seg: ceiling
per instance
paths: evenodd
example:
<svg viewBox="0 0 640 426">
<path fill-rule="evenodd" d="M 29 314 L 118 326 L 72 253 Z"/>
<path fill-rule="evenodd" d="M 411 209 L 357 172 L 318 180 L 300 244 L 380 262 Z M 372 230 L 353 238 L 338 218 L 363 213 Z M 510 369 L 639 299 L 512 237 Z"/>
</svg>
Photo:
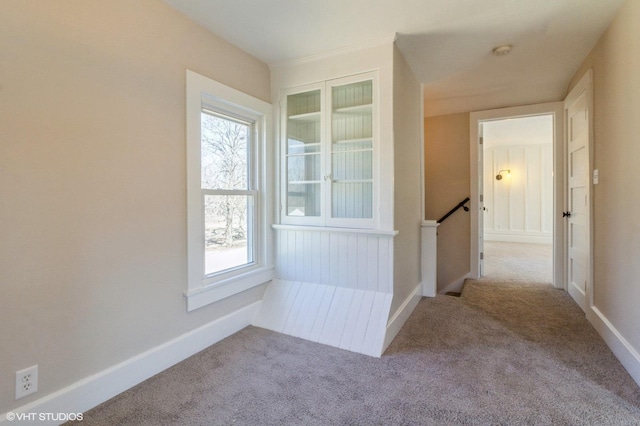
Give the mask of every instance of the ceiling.
<svg viewBox="0 0 640 426">
<path fill-rule="evenodd" d="M 321 0 L 163 0 L 221 37 L 269 64 L 304 57 L 366 42 L 394 33 L 399 34 L 396 43 L 419 80 L 425 85 L 425 115 L 435 115 L 561 100 L 564 96 L 570 79 L 620 7 L 624 0 Z M 514 47 L 509 55 L 497 57 L 492 54 L 492 48 L 508 43 Z"/>
</svg>

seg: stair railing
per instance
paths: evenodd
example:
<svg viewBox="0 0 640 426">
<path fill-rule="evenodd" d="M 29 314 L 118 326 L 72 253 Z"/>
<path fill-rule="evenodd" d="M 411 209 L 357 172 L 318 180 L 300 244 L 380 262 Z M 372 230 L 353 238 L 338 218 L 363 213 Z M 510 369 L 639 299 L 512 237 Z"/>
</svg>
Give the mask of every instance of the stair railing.
<svg viewBox="0 0 640 426">
<path fill-rule="evenodd" d="M 462 207 L 465 211 L 469 211 L 469 207 L 465 206 L 466 203 L 470 201 L 470 197 L 466 197 L 464 200 L 459 203 L 441 218 L 437 221 L 438 225 L 444 221 L 455 212 Z"/>
</svg>

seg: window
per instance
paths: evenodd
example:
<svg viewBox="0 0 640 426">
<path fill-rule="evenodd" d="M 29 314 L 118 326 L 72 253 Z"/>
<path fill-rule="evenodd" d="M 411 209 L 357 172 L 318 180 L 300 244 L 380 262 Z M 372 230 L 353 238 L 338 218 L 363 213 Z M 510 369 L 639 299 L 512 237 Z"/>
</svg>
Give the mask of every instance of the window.
<svg viewBox="0 0 640 426">
<path fill-rule="evenodd" d="M 251 167 L 253 123 L 240 121 L 227 116 L 204 109 L 201 114 L 201 188 L 204 206 L 205 260 L 204 276 L 216 274 L 253 263 L 255 247 L 251 244 L 255 231 L 254 209 L 257 192 L 253 188 L 253 180 L 251 174 Z"/>
<path fill-rule="evenodd" d="M 270 133 L 271 106 L 266 103 L 187 70 L 187 158 L 188 226 L 188 290 L 186 294 L 189 311 L 269 281 L 272 275 L 271 260 L 267 248 L 270 243 L 267 227 L 270 222 L 269 212 L 271 203 L 265 196 L 268 183 L 265 165 L 268 158 L 266 147 Z"/>
</svg>

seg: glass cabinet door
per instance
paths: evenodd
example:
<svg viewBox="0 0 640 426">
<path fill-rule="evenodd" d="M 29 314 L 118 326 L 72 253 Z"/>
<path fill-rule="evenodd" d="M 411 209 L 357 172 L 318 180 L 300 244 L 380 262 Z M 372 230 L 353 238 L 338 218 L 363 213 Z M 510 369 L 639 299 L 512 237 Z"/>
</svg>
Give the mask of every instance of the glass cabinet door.
<svg viewBox="0 0 640 426">
<path fill-rule="evenodd" d="M 331 80 L 298 88 L 286 89 L 282 92 L 283 112 L 281 119 L 282 130 L 281 161 L 282 173 L 281 187 L 282 219 L 284 224 L 338 227 L 371 228 L 376 227 L 376 183 L 377 103 L 376 74 L 368 73 Z"/>
<path fill-rule="evenodd" d="M 364 219 L 373 218 L 373 124 L 372 120 L 373 104 L 373 83 L 370 79 L 359 82 L 331 87 L 331 144 L 330 148 L 331 178 L 330 214 L 332 218 Z"/>
<path fill-rule="evenodd" d="M 293 217 L 317 217 L 321 216 L 322 151 L 321 144 L 322 126 L 321 105 L 322 94 L 321 89 L 287 96 L 286 107 L 287 118 L 286 127 L 285 165 L 286 175 L 286 216 Z"/>
</svg>

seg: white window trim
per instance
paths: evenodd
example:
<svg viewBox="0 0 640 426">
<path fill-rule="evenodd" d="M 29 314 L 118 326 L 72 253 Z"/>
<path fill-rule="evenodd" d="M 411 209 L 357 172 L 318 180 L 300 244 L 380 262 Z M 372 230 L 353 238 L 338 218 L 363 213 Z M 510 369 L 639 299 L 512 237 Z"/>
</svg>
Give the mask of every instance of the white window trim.
<svg viewBox="0 0 640 426">
<path fill-rule="evenodd" d="M 187 156 L 187 256 L 188 286 L 185 295 L 187 302 L 187 310 L 191 311 L 267 282 L 273 278 L 272 240 L 269 226 L 272 222 L 272 201 L 269 197 L 272 180 L 271 172 L 267 166 L 272 160 L 268 147 L 272 146 L 272 105 L 191 71 L 186 70 L 186 134 Z M 253 170 L 257 195 L 255 201 L 256 222 L 254 235 L 255 253 L 254 261 L 249 265 L 231 270 L 214 276 L 204 277 L 204 221 L 202 207 L 201 172 L 201 112 L 204 107 L 241 117 L 254 122 L 254 141 Z"/>
</svg>

